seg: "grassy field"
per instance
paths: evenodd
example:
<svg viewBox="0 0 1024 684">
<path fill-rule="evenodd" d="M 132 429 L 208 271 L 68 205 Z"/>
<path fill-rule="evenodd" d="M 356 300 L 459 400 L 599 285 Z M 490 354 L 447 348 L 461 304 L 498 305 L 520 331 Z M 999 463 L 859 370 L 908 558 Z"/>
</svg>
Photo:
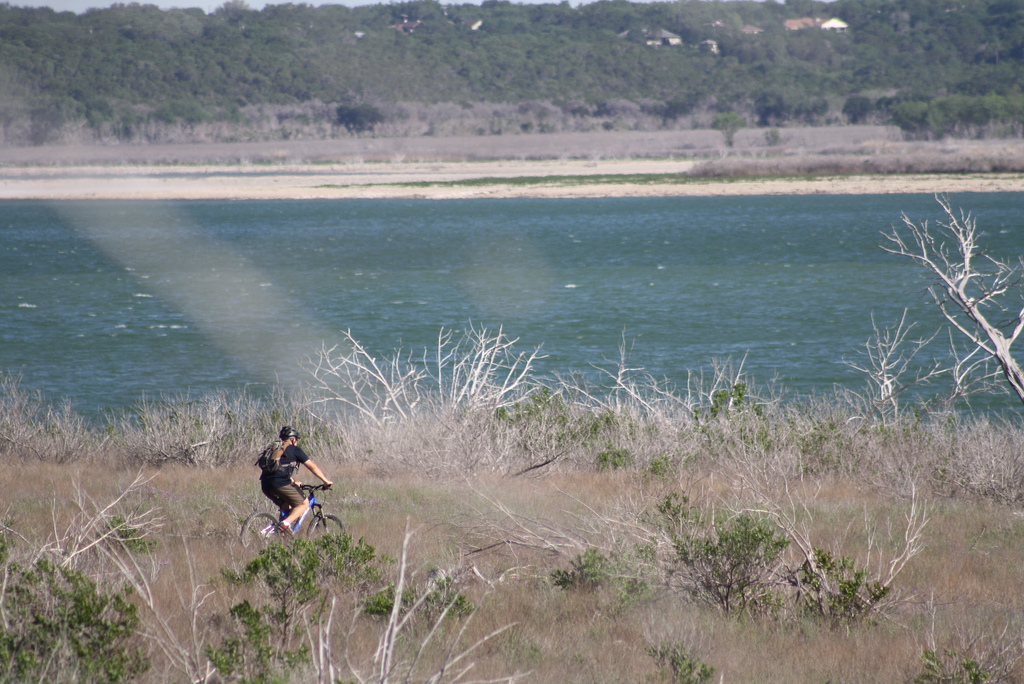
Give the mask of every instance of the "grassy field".
<svg viewBox="0 0 1024 684">
<path fill-rule="evenodd" d="M 1024 642 L 1021 591 L 1024 569 L 1024 456 L 1017 424 L 945 415 L 924 421 L 870 415 L 849 395 L 798 407 L 783 405 L 726 373 L 704 388 L 671 398 L 652 386 L 621 381 L 617 392 L 599 397 L 585 388 L 522 386 L 461 401 L 413 401 L 388 411 L 349 396 L 350 413 L 313 418 L 315 396 L 282 398 L 271 407 L 239 398 L 157 402 L 106 426 L 85 426 L 71 413 L 44 406 L 8 378 L 0 405 L 5 499 L 0 665 L 6 680 L 40 676 L 48 680 L 216 681 L 215 664 L 227 680 L 276 681 L 801 682 L 1019 682 Z M 254 549 L 239 540 L 240 523 L 250 512 L 269 508 L 258 489 L 255 453 L 286 419 L 307 435 L 302 444 L 337 485 L 322 498 L 345 522 L 349 536 Z M 130 609 L 111 600 L 127 587 Z M 83 647 L 76 633 L 98 635 Z"/>
</svg>

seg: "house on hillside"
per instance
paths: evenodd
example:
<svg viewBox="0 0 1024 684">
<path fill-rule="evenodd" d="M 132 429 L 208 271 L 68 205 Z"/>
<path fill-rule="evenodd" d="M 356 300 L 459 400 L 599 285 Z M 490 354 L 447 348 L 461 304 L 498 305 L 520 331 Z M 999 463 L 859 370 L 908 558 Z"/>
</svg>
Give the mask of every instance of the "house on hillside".
<svg viewBox="0 0 1024 684">
<path fill-rule="evenodd" d="M 741 32 L 748 35 L 759 34 L 763 32 L 763 29 L 759 27 L 751 25 L 745 25 L 741 27 Z"/>
<path fill-rule="evenodd" d="M 407 21 L 394 25 L 388 27 L 406 34 L 410 34 L 424 22 L 417 20 L 415 21 Z"/>
<path fill-rule="evenodd" d="M 846 32 L 848 28 L 848 24 L 839 19 L 832 19 L 826 20 L 818 18 L 804 17 L 803 18 L 787 20 L 784 22 L 785 30 L 800 30 L 808 28 L 819 28 L 839 32 Z"/>
<path fill-rule="evenodd" d="M 699 51 L 708 53 L 713 54 L 718 54 L 719 52 L 717 41 L 711 40 L 704 40 L 698 44 Z"/>
<path fill-rule="evenodd" d="M 809 17 L 802 17 L 802 18 L 787 20 L 783 23 L 786 30 L 800 30 L 820 26 L 821 20 Z"/>
<path fill-rule="evenodd" d="M 476 20 L 465 20 L 461 23 L 471 29 L 469 30 L 475 31 L 479 29 L 482 25 L 482 20 L 478 19 Z"/>
<path fill-rule="evenodd" d="M 646 39 L 646 44 L 650 46 L 674 46 L 683 44 L 680 36 L 663 29 L 658 29 L 653 31 L 645 31 Z"/>
</svg>

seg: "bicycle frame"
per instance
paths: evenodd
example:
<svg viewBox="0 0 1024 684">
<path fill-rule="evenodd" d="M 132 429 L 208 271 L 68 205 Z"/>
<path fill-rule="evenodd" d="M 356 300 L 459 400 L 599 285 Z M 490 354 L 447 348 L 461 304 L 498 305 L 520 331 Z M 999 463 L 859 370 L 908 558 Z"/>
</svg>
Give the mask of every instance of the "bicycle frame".
<svg viewBox="0 0 1024 684">
<path fill-rule="evenodd" d="M 314 485 L 304 484 L 299 486 L 306 498 L 307 508 L 297 520 L 292 529 L 286 532 L 282 528 L 282 523 L 291 511 L 278 510 L 278 516 L 274 516 L 268 511 L 255 511 L 243 522 L 241 534 L 243 545 L 248 545 L 248 539 L 263 539 L 258 543 L 267 543 L 273 536 L 282 533 L 285 541 L 302 529 L 307 535 L 315 530 L 317 534 L 340 534 L 345 532 L 345 525 L 337 516 L 324 513 L 323 506 L 316 496 L 316 492 L 330 488 L 326 485 Z"/>
<path fill-rule="evenodd" d="M 308 505 L 306 510 L 295 523 L 292 528 L 292 533 L 297 533 L 315 507 L 319 508 L 319 504 L 316 499 L 315 494 L 315 487 L 304 485 L 299 488 L 308 492 Z M 279 510 L 279 519 L 282 523 L 287 517 L 289 511 L 283 510 Z"/>
</svg>

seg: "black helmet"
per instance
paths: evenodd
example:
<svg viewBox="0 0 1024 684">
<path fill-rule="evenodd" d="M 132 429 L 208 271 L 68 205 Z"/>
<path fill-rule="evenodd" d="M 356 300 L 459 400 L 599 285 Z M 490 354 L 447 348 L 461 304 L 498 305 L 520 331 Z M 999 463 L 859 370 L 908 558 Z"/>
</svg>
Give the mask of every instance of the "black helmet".
<svg viewBox="0 0 1024 684">
<path fill-rule="evenodd" d="M 297 439 L 301 436 L 299 434 L 292 426 L 283 426 L 279 434 L 279 438 L 283 441 L 287 440 L 293 437 Z"/>
</svg>

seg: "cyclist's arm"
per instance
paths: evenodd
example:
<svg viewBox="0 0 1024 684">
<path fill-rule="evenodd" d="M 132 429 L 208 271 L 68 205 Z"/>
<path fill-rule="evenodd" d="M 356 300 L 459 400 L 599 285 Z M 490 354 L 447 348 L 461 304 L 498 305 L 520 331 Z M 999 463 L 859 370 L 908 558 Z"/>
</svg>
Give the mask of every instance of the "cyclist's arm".
<svg viewBox="0 0 1024 684">
<path fill-rule="evenodd" d="M 329 487 L 334 483 L 327 478 L 316 464 L 311 460 L 307 460 L 304 465 L 317 477 L 327 486 Z"/>
</svg>

